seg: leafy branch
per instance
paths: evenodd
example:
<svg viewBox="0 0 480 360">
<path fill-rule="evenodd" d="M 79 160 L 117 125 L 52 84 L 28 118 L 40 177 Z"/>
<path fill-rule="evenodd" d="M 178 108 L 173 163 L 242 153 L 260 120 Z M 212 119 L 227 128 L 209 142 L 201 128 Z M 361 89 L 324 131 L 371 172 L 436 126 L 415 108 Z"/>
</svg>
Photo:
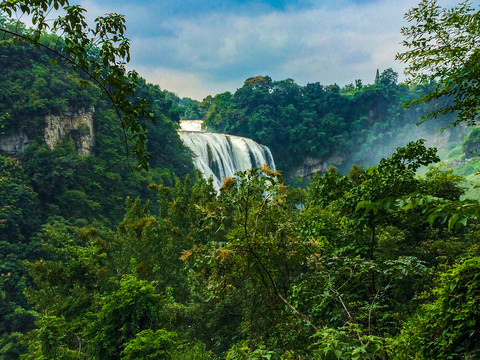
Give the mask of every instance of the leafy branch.
<svg viewBox="0 0 480 360">
<path fill-rule="evenodd" d="M 0 16 L 6 16 L 11 19 L 20 18 L 24 15 L 31 16 L 33 29 L 26 31 L 19 27 L 11 28 L 7 26 L 0 27 L 0 31 L 9 36 L 8 42 L 15 44 L 21 41 L 49 51 L 72 66 L 74 70 L 83 72 L 95 83 L 101 88 L 104 94 L 111 102 L 124 134 L 124 138 L 128 159 L 131 152 L 137 159 L 137 168 L 148 170 L 148 164 L 151 154 L 146 153 L 146 121 L 155 121 L 149 105 L 144 98 L 135 98 L 135 90 L 139 75 L 134 71 L 126 71 L 126 65 L 130 60 L 130 42 L 125 36 L 126 29 L 124 16 L 113 13 L 95 18 L 94 27 L 89 27 L 86 21 L 85 14 L 86 10 L 79 5 L 71 6 L 68 0 L 45 0 L 9 1 L 5 0 L 0 3 Z M 53 46 L 42 42 L 42 36 L 46 31 L 61 32 L 62 41 Z M 58 12 L 62 8 L 63 15 L 58 16 L 50 27 L 47 17 L 53 9 Z"/>
<path fill-rule="evenodd" d="M 480 108 L 479 96 L 480 92 L 480 67 L 478 66 L 480 58 L 480 12 L 475 9 L 468 0 L 462 2 L 458 5 L 449 9 L 443 8 L 437 4 L 437 0 L 423 0 L 418 6 L 413 8 L 405 14 L 405 19 L 414 25 L 401 28 L 405 39 L 402 44 L 409 50 L 396 54 L 396 59 L 408 65 L 405 71 L 408 83 L 436 81 L 433 92 L 425 95 L 420 99 L 405 103 L 407 107 L 428 102 L 435 99 L 445 98 L 450 100 L 445 105 L 420 118 L 426 119 L 449 113 L 458 113 L 458 119 L 451 124 L 455 126 L 461 122 L 465 122 L 470 125 L 474 124 Z"/>
</svg>

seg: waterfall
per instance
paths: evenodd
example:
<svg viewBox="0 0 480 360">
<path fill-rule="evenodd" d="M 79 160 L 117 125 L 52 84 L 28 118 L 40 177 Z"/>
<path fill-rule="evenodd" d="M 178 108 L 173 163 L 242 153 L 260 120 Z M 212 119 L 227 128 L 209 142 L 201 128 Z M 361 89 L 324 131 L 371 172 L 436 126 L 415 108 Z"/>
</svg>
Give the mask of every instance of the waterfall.
<svg viewBox="0 0 480 360">
<path fill-rule="evenodd" d="M 202 120 L 182 120 L 180 123 L 180 129 L 179 134 L 181 139 L 186 146 L 191 149 L 194 154 L 194 164 L 198 170 L 202 173 L 205 178 L 213 177 L 214 185 L 216 189 L 220 189 L 224 177 L 232 176 L 237 172 L 242 171 L 256 167 L 264 163 L 268 164 L 270 168 L 275 169 L 275 165 L 273 157 L 268 147 L 257 143 L 251 139 L 242 137 L 225 134 L 208 132 L 202 130 Z"/>
</svg>

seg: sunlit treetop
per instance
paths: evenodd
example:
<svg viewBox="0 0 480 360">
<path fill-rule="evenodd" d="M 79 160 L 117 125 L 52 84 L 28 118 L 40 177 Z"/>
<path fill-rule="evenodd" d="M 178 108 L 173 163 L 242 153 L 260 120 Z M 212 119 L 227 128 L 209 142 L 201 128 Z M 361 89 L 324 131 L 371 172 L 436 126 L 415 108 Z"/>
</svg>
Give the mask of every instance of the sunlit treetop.
<svg viewBox="0 0 480 360">
<path fill-rule="evenodd" d="M 397 54 L 396 58 L 407 65 L 405 72 L 408 82 L 424 82 L 437 81 L 436 87 L 432 93 L 426 95 L 421 99 L 407 104 L 412 105 L 444 97 L 450 100 L 446 106 L 435 109 L 424 118 L 436 117 L 446 113 L 458 113 L 458 118 L 452 125 L 456 125 L 462 121 L 472 125 L 478 118 L 480 106 L 480 11 L 473 6 L 470 1 L 464 1 L 452 8 L 444 8 L 437 4 L 437 0 L 425 0 L 405 14 L 405 19 L 412 24 L 401 29 L 404 36 L 403 45 L 408 49 L 404 52 Z"/>
</svg>

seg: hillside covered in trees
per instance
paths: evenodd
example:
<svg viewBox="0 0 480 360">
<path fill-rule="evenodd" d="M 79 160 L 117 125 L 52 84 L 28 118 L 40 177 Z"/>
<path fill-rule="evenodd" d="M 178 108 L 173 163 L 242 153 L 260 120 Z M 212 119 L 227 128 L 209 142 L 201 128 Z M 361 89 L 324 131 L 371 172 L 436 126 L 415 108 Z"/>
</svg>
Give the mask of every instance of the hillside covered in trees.
<svg viewBox="0 0 480 360">
<path fill-rule="evenodd" d="M 433 122 L 426 122 L 417 128 L 420 115 L 429 113 L 432 109 L 443 106 L 444 100 L 426 105 L 420 105 L 407 109 L 402 106 L 405 102 L 416 100 L 431 92 L 436 83 L 406 85 L 397 83 L 398 74 L 390 68 L 376 75 L 374 83 L 370 85 L 362 85 L 361 81 L 342 87 L 317 83 L 310 83 L 304 86 L 297 85 L 292 79 L 276 81 L 267 76 L 259 76 L 247 79 L 243 86 L 234 93 L 227 92 L 206 98 L 201 102 L 189 106 L 188 114 L 196 109 L 204 118 L 205 123 L 211 130 L 248 137 L 267 146 L 271 149 L 278 166 L 290 180 L 305 173 L 299 165 L 308 162 L 325 163 L 339 168 L 345 173 L 353 164 L 370 165 L 377 164 L 381 158 L 390 154 L 399 146 L 404 146 L 409 141 L 421 138 L 433 138 L 437 130 L 446 126 L 455 120 L 455 115 L 446 115 Z M 454 128 L 450 141 L 460 140 L 464 132 Z M 313 175 L 307 171 L 306 175 Z"/>
<path fill-rule="evenodd" d="M 0 147 L 4 147 L 0 162 L 0 239 L 1 247 L 0 274 L 0 343 L 2 359 L 18 358 L 17 349 L 11 349 L 10 334 L 31 329 L 33 324 L 32 313 L 28 311 L 23 291 L 30 282 L 21 260 L 40 258 L 38 232 L 42 225 L 53 221 L 77 226 L 95 225 L 114 229 L 123 217 L 126 197 L 149 199 L 153 196 L 147 187 L 151 182 L 173 186 L 177 175 L 183 178 L 194 171 L 189 150 L 184 147 L 177 135 L 179 111 L 158 87 L 139 79 L 135 95 L 146 99 L 150 104 L 156 123 L 148 123 L 148 141 L 147 150 L 153 154 L 149 171 L 132 171 L 135 159 L 128 155 L 123 132 L 110 101 L 102 96 L 102 90 L 88 79 L 87 75 L 73 71 L 65 62 L 47 51 L 25 43 L 12 44 L 6 36 L 1 42 L 0 65 L 0 122 L 1 126 Z M 85 124 L 69 133 L 60 135 L 54 148 L 48 146 L 44 138 L 48 127 L 46 117 L 59 117 L 67 121 L 72 114 L 88 113 L 92 114 L 93 130 Z M 94 136 L 89 152 L 91 156 L 79 155 L 79 138 L 91 131 Z M 23 26 L 0 16 L 0 27 L 16 31 Z M 54 35 L 42 35 L 43 44 L 57 44 L 63 40 Z M 20 140 L 19 144 L 10 144 L 4 139 Z"/>
<path fill-rule="evenodd" d="M 181 98 L 135 77 L 122 74 L 109 80 L 128 89 L 119 95 L 102 80 L 109 71 L 123 69 L 115 62 L 95 73 L 73 71 L 67 60 L 41 48 L 71 49 L 65 39 L 42 32 L 29 43 L 4 36 L 0 50 L 0 100 L 1 138 L 29 139 L 13 154 L 5 150 L 0 156 L 0 359 L 162 359 L 177 360 L 228 359 L 478 359 L 480 347 L 480 202 L 465 194 L 467 183 L 451 169 L 435 165 L 440 160 L 435 149 L 426 147 L 424 139 L 408 142 L 380 160 L 376 147 L 393 146 L 395 136 L 408 137 L 421 113 L 445 116 L 421 125 L 431 130 L 461 121 L 476 105 L 465 101 L 479 62 L 466 62 L 461 79 L 448 74 L 449 81 L 466 86 L 464 93 L 444 79 L 400 85 L 391 68 L 379 73 L 373 85 L 326 86 L 316 83 L 299 86 L 292 80 L 274 81 L 267 76 L 250 78 L 234 93 L 222 93 L 199 102 Z M 250 137 L 271 147 L 279 169 L 294 178 L 294 166 L 308 157 L 323 159 L 342 156 L 358 165 L 340 161 L 340 167 L 313 176 L 303 187 L 291 187 L 280 171 L 263 166 L 224 179 L 220 192 L 193 170 L 190 153 L 177 136 L 178 118 L 203 118 L 212 129 Z M 80 113 L 91 113 L 94 129 L 75 127 L 67 134 L 60 131 L 55 146 L 50 146 L 44 134 L 55 118 Z M 146 151 L 151 153 L 148 171 L 134 168 L 130 153 L 145 135 Z M 460 147 L 461 157 L 475 152 L 480 141 L 476 127 Z M 0 29 L 29 35 L 29 30 L 1 16 Z M 478 13 L 461 7 L 445 25 L 463 26 L 458 19 L 465 12 L 478 20 Z M 80 63 L 93 65 L 102 51 L 92 46 Z M 79 140 L 93 135 L 89 155 L 79 155 Z M 129 122 L 129 109 L 154 120 Z M 424 10 L 434 14 L 435 3 L 426 1 Z M 455 106 L 459 118 L 441 110 Z M 419 106 L 406 109 L 401 104 L 408 100 Z M 421 167 L 426 168 L 424 176 L 416 175 Z M 69 2 L 53 1 L 60 8 Z M 3 7 L 16 2 L 0 2 Z"/>
</svg>

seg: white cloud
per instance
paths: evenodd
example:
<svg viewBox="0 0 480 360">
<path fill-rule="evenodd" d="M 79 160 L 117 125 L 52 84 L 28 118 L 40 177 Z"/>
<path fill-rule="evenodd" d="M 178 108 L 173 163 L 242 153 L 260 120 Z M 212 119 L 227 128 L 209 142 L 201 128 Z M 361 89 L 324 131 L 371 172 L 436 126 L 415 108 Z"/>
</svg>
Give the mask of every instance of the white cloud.
<svg viewBox="0 0 480 360">
<path fill-rule="evenodd" d="M 243 85 L 243 81 L 238 83 L 233 81 L 213 82 L 208 80 L 208 77 L 204 76 L 201 74 L 185 71 L 175 70 L 158 67 L 140 66 L 135 69 L 147 82 L 159 85 L 161 89 L 165 89 L 173 92 L 182 97 L 189 97 L 200 101 L 207 96 L 227 91 L 234 91 Z M 180 91 L 176 91 L 175 89 L 180 89 Z"/>
<path fill-rule="evenodd" d="M 126 14 L 128 30 L 131 34 L 133 66 L 151 82 L 158 83 L 161 87 L 175 92 L 181 96 L 200 97 L 225 91 L 241 86 L 246 78 L 257 75 L 269 75 L 275 80 L 292 78 L 301 84 L 318 81 L 324 84 L 336 83 L 343 85 L 360 78 L 365 83 L 372 83 L 377 68 L 381 70 L 390 67 L 401 73 L 402 65 L 394 61 L 395 53 L 402 50 L 400 28 L 404 24 L 403 15 L 408 9 L 417 4 L 419 0 L 385 0 L 361 5 L 353 5 L 346 2 L 334 7 L 321 6 L 299 9 L 288 7 L 286 11 L 272 11 L 265 13 L 229 13 L 224 10 L 185 17 L 178 14 L 171 16 L 166 13 L 158 14 L 140 3 L 126 5 L 114 11 Z M 97 0 L 87 0 L 83 3 L 87 9 L 96 15 L 113 10 L 103 8 Z"/>
</svg>

